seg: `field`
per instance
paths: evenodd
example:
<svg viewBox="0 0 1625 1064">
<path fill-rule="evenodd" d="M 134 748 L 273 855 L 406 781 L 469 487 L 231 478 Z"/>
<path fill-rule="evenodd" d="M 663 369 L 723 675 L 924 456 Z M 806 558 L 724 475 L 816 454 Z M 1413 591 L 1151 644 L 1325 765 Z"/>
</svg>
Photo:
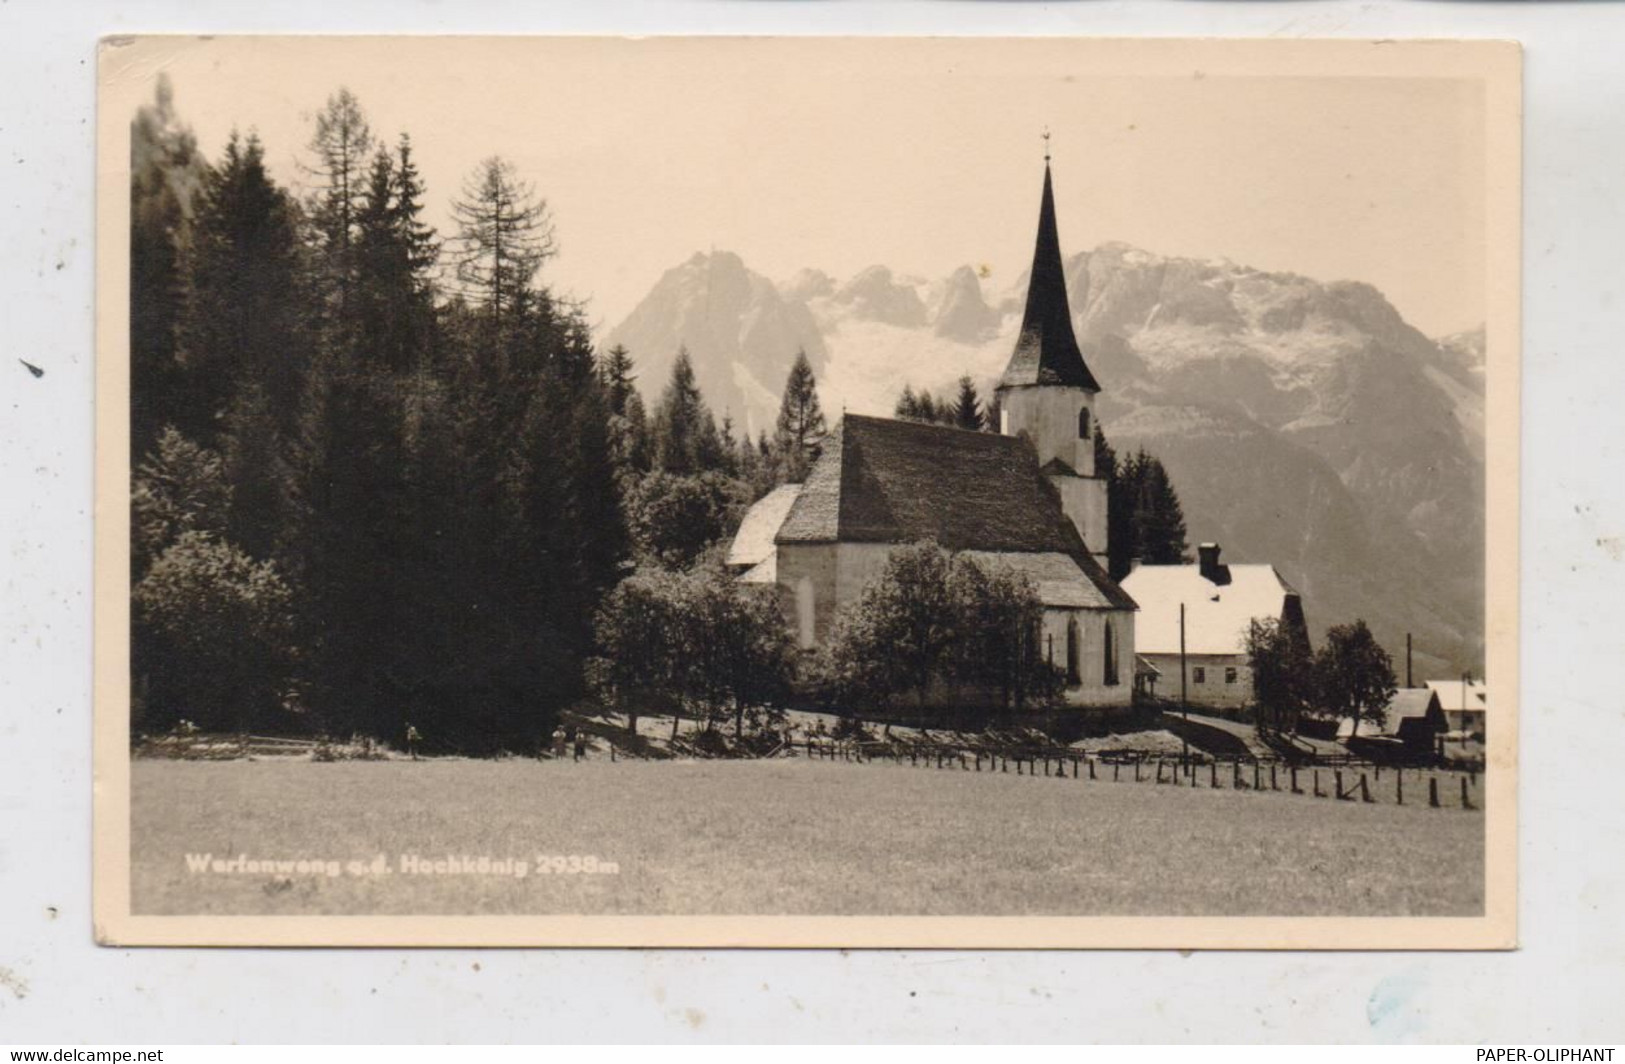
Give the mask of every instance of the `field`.
<svg viewBox="0 0 1625 1064">
<path fill-rule="evenodd" d="M 137 914 L 581 914 L 1474 915 L 1483 907 L 1484 822 L 1482 812 L 1353 802 L 1271 793 L 1052 778 L 793 759 L 762 761 L 465 761 L 315 762 L 282 760 L 215 762 L 137 760 L 132 767 L 133 907 Z M 529 873 L 405 872 L 402 855 L 526 860 Z M 319 872 L 281 868 L 189 870 L 200 858 L 334 862 Z M 537 871 L 536 858 L 593 857 L 599 871 Z"/>
</svg>

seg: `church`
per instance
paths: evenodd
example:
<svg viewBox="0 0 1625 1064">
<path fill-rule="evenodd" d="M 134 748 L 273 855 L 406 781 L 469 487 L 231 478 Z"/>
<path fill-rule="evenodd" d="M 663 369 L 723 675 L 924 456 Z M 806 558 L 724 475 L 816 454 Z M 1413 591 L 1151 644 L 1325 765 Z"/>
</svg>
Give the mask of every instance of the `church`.
<svg viewBox="0 0 1625 1064">
<path fill-rule="evenodd" d="M 1066 676 L 1065 702 L 1076 707 L 1116 707 L 1130 704 L 1135 676 L 1135 601 L 1107 575 L 1107 483 L 1096 471 L 1095 397 L 1101 391 L 1077 343 L 1068 302 L 1047 158 L 1037 236 L 1022 326 L 1012 355 L 996 389 L 1001 420 L 996 433 L 849 414 L 834 427 L 804 482 L 781 487 L 756 503 L 747 514 L 727 556 L 744 581 L 777 584 L 783 591 L 789 621 L 801 647 L 814 649 L 827 637 L 838 609 L 860 597 L 866 583 L 880 574 L 894 548 L 928 539 L 990 567 L 999 565 L 1029 576 L 1045 608 L 1040 652 Z"/>
</svg>

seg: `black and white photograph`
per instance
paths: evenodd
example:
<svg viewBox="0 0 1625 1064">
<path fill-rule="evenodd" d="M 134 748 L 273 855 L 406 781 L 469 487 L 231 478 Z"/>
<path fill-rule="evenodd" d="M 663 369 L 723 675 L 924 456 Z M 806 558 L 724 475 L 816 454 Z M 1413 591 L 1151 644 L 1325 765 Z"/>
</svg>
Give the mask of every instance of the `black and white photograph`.
<svg viewBox="0 0 1625 1064">
<path fill-rule="evenodd" d="M 1519 50 L 1514 43 L 883 38 L 248 37 L 107 39 L 100 54 L 96 732 L 97 937 L 113 944 L 1509 948 L 1516 944 Z"/>
</svg>

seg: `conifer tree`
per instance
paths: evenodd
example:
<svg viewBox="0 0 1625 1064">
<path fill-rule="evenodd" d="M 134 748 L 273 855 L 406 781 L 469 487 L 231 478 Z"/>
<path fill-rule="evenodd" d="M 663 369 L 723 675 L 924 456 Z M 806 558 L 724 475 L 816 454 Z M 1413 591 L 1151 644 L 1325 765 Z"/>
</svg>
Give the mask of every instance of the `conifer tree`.
<svg viewBox="0 0 1625 1064">
<path fill-rule="evenodd" d="M 635 377 L 631 355 L 623 345 L 617 344 L 609 349 L 602 357 L 600 371 L 611 413 L 625 416 L 627 403 L 635 388 Z"/>
<path fill-rule="evenodd" d="M 1137 525 L 1137 544 L 1143 561 L 1149 564 L 1179 564 L 1185 560 L 1187 551 L 1186 528 L 1181 505 L 1168 476 L 1160 461 L 1142 451 L 1138 457 L 1142 469 L 1135 517 Z"/>
<path fill-rule="evenodd" d="M 928 391 L 923 390 L 919 393 L 916 409 L 916 419 L 928 423 L 933 423 L 937 421 L 939 416 L 936 402 Z"/>
<path fill-rule="evenodd" d="M 357 216 L 354 292 L 352 318 L 359 345 L 367 349 L 367 360 L 398 373 L 417 368 L 434 346 L 435 317 L 432 276 L 438 252 L 433 230 L 422 222 L 422 187 L 411 162 L 409 143 L 403 136 L 399 156 L 381 149 L 374 157 Z"/>
<path fill-rule="evenodd" d="M 653 433 L 656 466 L 664 472 L 680 475 L 695 473 L 704 468 L 701 461 L 702 441 L 708 423 L 714 430 L 714 423 L 698 388 L 690 356 L 685 346 L 681 347 L 673 366 L 672 375 L 663 393 L 655 415 Z"/>
<path fill-rule="evenodd" d="M 353 324 L 347 317 L 354 284 L 356 265 L 353 255 L 374 141 L 365 115 L 355 95 L 343 87 L 329 97 L 317 118 L 308 148 L 314 159 L 304 167 L 315 183 L 308 209 L 322 257 L 324 285 L 334 313 L 344 325 Z"/>
<path fill-rule="evenodd" d="M 828 428 L 818 399 L 815 378 L 804 349 L 798 353 L 787 380 L 776 425 L 775 442 L 782 461 L 784 480 L 798 483 L 805 479 Z"/>
<path fill-rule="evenodd" d="M 973 381 L 969 375 L 962 375 L 958 382 L 959 391 L 952 415 L 952 423 L 960 428 L 979 432 L 984 426 L 983 414 L 980 399 Z"/>
<path fill-rule="evenodd" d="M 481 162 L 465 183 L 461 197 L 453 201 L 452 210 L 460 228 L 451 253 L 462 294 L 486 314 L 498 338 L 526 308 L 531 283 L 541 265 L 556 252 L 554 230 L 546 202 L 535 194 L 533 187 L 519 178 L 511 163 L 495 155 Z"/>
<path fill-rule="evenodd" d="M 894 415 L 899 419 L 911 420 L 918 417 L 919 409 L 918 400 L 910 384 L 905 384 L 905 387 L 894 408 Z"/>
<path fill-rule="evenodd" d="M 215 446 L 221 422 L 239 386 L 251 383 L 262 388 L 280 427 L 286 428 L 295 416 L 308 357 L 300 252 L 292 205 L 286 193 L 272 182 L 265 169 L 263 147 L 255 134 L 244 140 L 233 133 L 219 162 L 207 172 L 200 191 L 187 272 L 186 299 L 180 338 L 193 422 L 189 436 L 204 446 Z"/>
<path fill-rule="evenodd" d="M 189 241 L 191 202 L 203 168 L 192 132 L 180 123 L 174 111 L 172 88 L 167 74 L 159 74 L 155 103 L 141 107 L 131 125 L 131 187 L 130 276 L 131 456 L 137 462 L 154 447 L 165 424 L 182 425 L 194 433 L 199 429 L 186 406 L 179 342 L 185 295 L 184 257 Z"/>
</svg>

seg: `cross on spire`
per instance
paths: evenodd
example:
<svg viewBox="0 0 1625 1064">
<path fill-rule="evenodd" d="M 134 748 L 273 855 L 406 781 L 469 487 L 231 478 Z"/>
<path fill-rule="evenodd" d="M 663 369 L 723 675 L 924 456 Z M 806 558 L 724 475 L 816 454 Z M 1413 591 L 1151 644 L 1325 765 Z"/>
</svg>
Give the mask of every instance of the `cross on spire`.
<svg viewBox="0 0 1625 1064">
<path fill-rule="evenodd" d="M 1047 166 L 1051 160 L 1050 147 L 1051 134 L 1046 124 L 1043 131 L 1042 136 L 1044 143 L 1044 159 Z"/>
</svg>

